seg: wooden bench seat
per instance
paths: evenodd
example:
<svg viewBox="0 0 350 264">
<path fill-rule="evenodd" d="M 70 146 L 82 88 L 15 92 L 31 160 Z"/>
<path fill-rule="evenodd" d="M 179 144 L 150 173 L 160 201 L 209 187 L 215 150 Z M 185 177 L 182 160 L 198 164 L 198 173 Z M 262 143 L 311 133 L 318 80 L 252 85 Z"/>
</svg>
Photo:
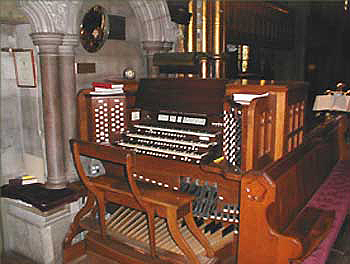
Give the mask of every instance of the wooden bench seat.
<svg viewBox="0 0 350 264">
<path fill-rule="evenodd" d="M 192 203 L 195 199 L 195 195 L 177 192 L 169 188 L 162 188 L 156 185 L 145 182 L 136 181 L 138 175 L 147 178 L 152 176 L 153 170 L 149 170 L 155 162 L 155 158 L 150 156 L 141 156 L 118 147 L 71 139 L 70 141 L 74 163 L 76 167 L 79 177 L 88 191 L 88 198 L 84 206 L 75 217 L 70 229 L 65 238 L 64 245 L 64 249 L 69 250 L 72 246 L 73 238 L 84 229 L 83 219 L 90 215 L 94 215 L 98 211 L 100 228 L 95 231 L 100 233 L 102 239 L 107 239 L 106 220 L 106 203 L 109 202 L 125 206 L 146 213 L 149 241 L 149 250 L 145 253 L 156 259 L 161 258 L 156 251 L 155 222 L 155 216 L 165 219 L 171 236 L 176 244 L 184 254 L 189 262 L 195 264 L 199 264 L 200 262 L 196 254 L 180 232 L 178 224 L 178 219 L 183 219 L 189 230 L 196 239 L 205 249 L 207 255 L 210 259 L 214 257 L 214 251 L 207 239 L 195 223 L 192 211 Z M 106 164 L 114 165 L 115 170 L 111 171 L 112 175 L 107 174 L 97 177 L 88 177 L 81 162 L 81 156 L 97 159 Z M 125 174 L 119 175 L 120 168 L 124 169 Z"/>
</svg>

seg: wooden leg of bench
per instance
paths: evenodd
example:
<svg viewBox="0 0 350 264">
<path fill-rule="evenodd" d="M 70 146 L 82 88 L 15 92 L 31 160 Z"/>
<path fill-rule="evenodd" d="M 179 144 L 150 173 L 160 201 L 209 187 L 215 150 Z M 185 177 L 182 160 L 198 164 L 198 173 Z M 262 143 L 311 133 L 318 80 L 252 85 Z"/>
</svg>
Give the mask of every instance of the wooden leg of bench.
<svg viewBox="0 0 350 264">
<path fill-rule="evenodd" d="M 150 211 L 147 211 L 148 220 L 149 234 L 149 239 L 151 254 L 151 256 L 156 256 L 156 251 L 155 234 L 155 226 L 154 215 L 154 211 L 152 210 L 148 210 Z"/>
<path fill-rule="evenodd" d="M 214 257 L 214 251 L 209 242 L 202 232 L 197 226 L 194 221 L 192 211 L 192 207 L 190 213 L 188 214 L 184 217 L 185 219 L 185 221 L 188 227 L 191 232 L 200 243 L 205 249 L 208 257 Z"/>
<path fill-rule="evenodd" d="M 80 226 L 80 220 L 91 211 L 94 207 L 95 200 L 92 194 L 89 191 L 87 198 L 87 200 L 85 204 L 80 210 L 74 218 L 73 223 L 72 223 L 68 232 L 65 238 L 63 247 L 66 248 L 70 247 L 73 239 L 75 236 L 83 230 Z"/>
<path fill-rule="evenodd" d="M 106 229 L 105 212 L 105 206 L 104 193 L 102 192 L 97 192 L 99 193 L 95 193 L 98 203 L 99 214 L 99 218 L 101 234 L 102 239 L 106 239 Z"/>
<path fill-rule="evenodd" d="M 189 259 L 191 264 L 200 264 L 199 260 L 198 259 L 195 254 L 182 235 L 179 229 L 177 221 L 177 214 L 176 210 L 173 210 L 169 208 L 167 208 L 167 221 L 170 233 L 175 242 L 178 246 Z"/>
</svg>

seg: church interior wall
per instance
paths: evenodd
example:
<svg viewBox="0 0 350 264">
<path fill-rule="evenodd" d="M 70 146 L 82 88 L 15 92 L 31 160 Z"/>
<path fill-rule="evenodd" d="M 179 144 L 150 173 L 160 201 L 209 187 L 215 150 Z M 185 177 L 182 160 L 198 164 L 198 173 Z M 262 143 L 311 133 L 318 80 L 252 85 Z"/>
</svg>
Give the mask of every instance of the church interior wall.
<svg viewBox="0 0 350 264">
<path fill-rule="evenodd" d="M 33 169 L 33 163 L 27 161 L 30 159 L 37 160 L 43 158 L 42 143 L 42 130 L 40 104 L 41 106 L 41 96 L 40 81 L 36 88 L 17 87 L 14 66 L 13 54 L 6 52 L 1 52 L 1 62 L 2 66 L 1 77 L 1 121 L 2 127 L 1 132 L 2 136 L 1 153 L 1 163 L 2 175 L 1 179 L 2 183 L 6 182 L 15 175 L 34 174 L 38 177 L 43 177 L 43 171 L 42 164 Z M 19 25 L 1 25 L 1 47 L 34 48 L 31 40 L 29 36 L 31 29 L 29 24 L 23 24 Z M 29 162 L 32 166 L 27 166 Z M 37 63 L 34 64 L 38 67 Z"/>
<path fill-rule="evenodd" d="M 138 79 L 145 77 L 145 73 L 143 57 L 140 41 L 139 24 L 133 11 L 127 2 L 122 0 L 106 1 L 90 1 L 84 2 L 82 9 L 82 14 L 92 6 L 97 4 L 105 8 L 110 15 L 116 15 L 125 17 L 126 21 L 125 36 L 125 40 L 120 40 L 108 39 L 102 47 L 101 49 L 94 53 L 88 53 L 80 44 L 76 49 L 76 63 L 95 63 L 97 73 L 77 74 L 77 89 L 88 88 L 91 86 L 91 82 L 103 80 L 107 78 L 120 79 L 122 78 L 123 70 L 126 68 L 133 68 L 135 71 Z"/>
<path fill-rule="evenodd" d="M 0 181 L 1 185 L 8 183 L 9 179 L 24 175 L 33 175 L 43 182 L 44 179 L 44 154 L 43 147 L 44 141 L 43 132 L 41 104 L 41 88 L 39 80 L 36 88 L 17 87 L 13 55 L 12 53 L 4 51 L 0 53 L 1 59 L 1 73 L 0 106 L 1 138 L 0 150 L 1 152 Z M 28 48 L 36 50 L 29 35 L 31 32 L 31 28 L 30 24 L 0 24 L 0 31 L 1 47 L 14 48 Z M 8 232 L 4 201 L 1 198 L 1 218 L 4 225 L 2 232 L 4 240 L 4 246 L 9 247 L 11 243 L 9 240 Z M 34 61 L 38 71 L 38 62 Z"/>
<path fill-rule="evenodd" d="M 1 47 L 30 48 L 34 50 L 36 70 L 39 78 L 37 88 L 23 88 L 17 86 L 12 55 L 8 52 L 1 52 L 1 72 L 0 107 L 1 137 L 0 152 L 1 150 L 0 179 L 0 185 L 7 183 L 8 179 L 25 174 L 34 175 L 43 181 L 45 176 L 45 147 L 43 125 L 39 63 L 36 49 L 29 35 L 32 31 L 30 24 L 24 21 L 22 16 L 14 13 L 19 23 L 0 23 L 0 39 Z M 126 40 L 107 40 L 100 50 L 94 53 L 89 53 L 79 44 L 75 50 L 75 63 L 94 63 L 96 67 L 96 72 L 76 74 L 76 92 L 82 89 L 91 87 L 91 81 L 99 81 L 110 78 L 121 79 L 123 70 L 130 67 L 135 70 L 137 79 L 146 77 L 145 57 L 142 48 L 141 38 L 142 28 L 133 10 L 126 0 L 89 0 L 84 2 L 80 13 L 82 14 L 92 6 L 96 4 L 103 6 L 109 14 L 123 16 L 126 20 Z M 299 33 L 296 40 L 297 45 L 293 50 L 268 50 L 273 60 L 275 79 L 284 80 L 289 79 L 304 80 L 304 67 L 300 67 L 304 61 L 304 44 L 306 32 L 301 30 L 305 25 L 305 21 L 298 20 L 300 24 L 295 28 Z M 11 247 L 5 219 L 1 218 L 4 225 L 3 231 L 3 239 L 0 238 L 0 250 L 4 245 L 4 248 Z M 1 208 L 4 201 L 0 200 Z"/>
</svg>

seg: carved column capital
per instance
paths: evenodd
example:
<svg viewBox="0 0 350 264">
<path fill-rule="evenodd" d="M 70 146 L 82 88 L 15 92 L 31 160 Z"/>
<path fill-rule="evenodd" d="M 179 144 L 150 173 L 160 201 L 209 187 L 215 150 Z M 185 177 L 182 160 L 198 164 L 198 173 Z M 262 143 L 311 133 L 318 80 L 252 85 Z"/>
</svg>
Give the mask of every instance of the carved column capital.
<svg viewBox="0 0 350 264">
<path fill-rule="evenodd" d="M 58 46 L 62 45 L 64 33 L 58 33 L 42 32 L 40 33 L 34 33 L 30 34 L 34 44 L 35 45 L 39 46 L 39 55 L 57 55 L 58 51 Z"/>
<path fill-rule="evenodd" d="M 62 43 L 59 47 L 59 52 L 60 56 L 74 56 L 75 54 L 75 47 L 78 46 L 79 42 L 79 35 L 75 34 L 65 34 L 63 38 Z"/>
<path fill-rule="evenodd" d="M 79 12 L 82 4 L 82 0 L 72 0 L 74 1 L 66 0 L 57 1 L 47 0 L 39 0 L 35 1 L 19 0 L 18 2 L 19 6 L 24 12 L 28 17 L 31 23 L 34 32 L 50 32 L 70 34 L 76 34 L 79 30 L 77 19 L 79 16 Z"/>
</svg>

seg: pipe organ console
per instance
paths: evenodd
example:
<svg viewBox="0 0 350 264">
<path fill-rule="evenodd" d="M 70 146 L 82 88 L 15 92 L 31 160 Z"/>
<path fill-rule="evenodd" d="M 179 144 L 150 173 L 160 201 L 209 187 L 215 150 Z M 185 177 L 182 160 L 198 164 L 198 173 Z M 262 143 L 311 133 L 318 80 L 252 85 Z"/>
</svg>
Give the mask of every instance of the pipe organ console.
<svg viewBox="0 0 350 264">
<path fill-rule="evenodd" d="M 78 95 L 79 133 L 81 139 L 106 144 L 113 144 L 126 149 L 132 149 L 141 155 L 151 155 L 159 158 L 159 163 L 143 165 L 152 171 L 153 178 L 145 178 L 141 175 L 136 176 L 138 180 L 150 182 L 163 187 L 190 193 L 196 196 L 193 206 L 193 212 L 198 226 L 207 234 L 217 234 L 209 238 L 221 259 L 234 257 L 237 244 L 235 236 L 239 231 L 239 224 L 243 219 L 239 218 L 240 205 L 239 200 L 241 175 L 252 169 L 260 169 L 277 159 L 292 149 L 286 136 L 296 137 L 295 146 L 302 142 L 303 118 L 306 89 L 289 89 L 287 85 L 282 87 L 251 85 L 244 86 L 219 80 L 187 79 L 145 79 L 140 81 L 138 90 L 134 96 L 129 94 L 102 96 L 91 93 L 92 89 L 81 90 Z M 137 213 L 121 206 L 112 215 L 108 222 L 110 235 L 117 237 L 122 233 L 123 238 L 132 241 L 138 237 L 130 229 Z M 233 100 L 234 93 L 263 94 L 267 92 L 266 96 L 257 98 L 246 104 L 239 104 Z M 159 236 L 170 237 L 161 227 L 161 219 L 159 219 Z M 122 229 L 116 228 L 117 223 L 131 221 Z M 291 112 L 287 109 L 293 109 L 298 106 L 298 111 Z M 164 244 L 171 245 L 169 241 Z"/>
<path fill-rule="evenodd" d="M 160 79 L 156 80 L 141 80 L 140 87 L 136 99 L 136 108 L 130 110 L 129 124 L 130 128 L 127 133 L 124 133 L 121 141 L 117 143 L 122 146 L 135 149 L 137 153 L 156 156 L 165 159 L 169 159 L 196 164 L 205 163 L 221 156 L 222 134 L 222 124 L 221 120 L 222 108 L 222 102 L 224 95 L 224 82 L 217 80 L 163 80 Z M 206 97 L 210 95 L 210 100 Z"/>
</svg>

